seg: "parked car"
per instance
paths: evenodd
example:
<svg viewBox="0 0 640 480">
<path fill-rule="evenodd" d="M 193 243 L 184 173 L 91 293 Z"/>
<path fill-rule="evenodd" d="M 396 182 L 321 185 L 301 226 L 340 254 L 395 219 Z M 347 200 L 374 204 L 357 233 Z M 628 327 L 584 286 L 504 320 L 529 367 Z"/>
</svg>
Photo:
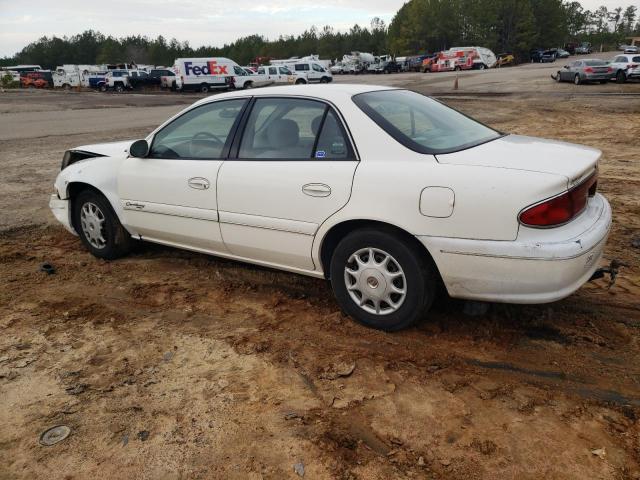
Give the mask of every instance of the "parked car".
<svg viewBox="0 0 640 480">
<path fill-rule="evenodd" d="M 434 63 L 437 62 L 438 57 L 440 52 L 436 52 L 430 56 L 427 56 L 427 57 L 423 59 L 422 66 L 422 72 L 425 73 L 431 72 L 431 68 Z"/>
<path fill-rule="evenodd" d="M 132 89 L 155 87 L 159 87 L 161 84 L 161 75 L 157 69 L 154 74 L 149 73 L 143 70 L 131 70 L 128 72 L 129 82 Z"/>
<path fill-rule="evenodd" d="M 257 74 L 262 76 L 271 83 L 283 85 L 284 84 L 293 84 L 297 77 L 285 66 L 260 66 L 257 71 Z"/>
<path fill-rule="evenodd" d="M 542 56 L 545 51 L 544 49 L 538 48 L 534 48 L 529 51 L 530 61 L 533 63 L 538 63 L 542 61 Z"/>
<path fill-rule="evenodd" d="M 590 43 L 584 43 L 579 46 L 575 48 L 575 51 L 576 55 L 592 54 L 592 48 Z"/>
<path fill-rule="evenodd" d="M 276 65 L 279 66 L 285 66 L 296 76 L 295 83 L 297 84 L 320 83 L 330 83 L 333 79 L 332 72 L 316 61 L 293 61 Z"/>
<path fill-rule="evenodd" d="M 109 90 L 113 90 L 119 93 L 132 88 L 129 78 L 128 74 L 129 74 L 128 70 L 109 70 L 105 75 L 103 81 L 98 83 L 99 89 L 104 92 Z"/>
<path fill-rule="evenodd" d="M 634 45 L 629 45 L 625 47 L 624 52 L 624 53 L 635 54 L 639 53 L 640 51 L 639 47 Z"/>
<path fill-rule="evenodd" d="M 401 67 L 395 60 L 389 59 L 387 60 L 383 60 L 378 63 L 370 65 L 367 70 L 371 73 L 382 74 L 398 73 L 401 72 Z"/>
<path fill-rule="evenodd" d="M 613 78 L 615 78 L 618 83 L 623 83 L 627 81 L 627 79 L 640 78 L 640 55 L 628 54 L 615 56 L 610 65 L 613 71 Z"/>
<path fill-rule="evenodd" d="M 342 310 L 366 325 L 390 331 L 405 328 L 421 318 L 430 307 L 441 283 L 452 297 L 515 303 L 545 303 L 567 297 L 589 279 L 598 266 L 611 224 L 611 208 L 597 190 L 599 150 L 563 142 L 500 133 L 428 97 L 407 90 L 363 85 L 337 84 L 301 88 L 293 86 L 225 93 L 200 100 L 164 123 L 143 140 L 82 146 L 66 151 L 49 205 L 55 216 L 96 257 L 112 260 L 129 252 L 133 238 L 225 257 L 329 280 Z"/>
<path fill-rule="evenodd" d="M 453 47 L 449 49 L 449 52 L 461 54 L 472 59 L 472 68 L 481 70 L 495 67 L 497 60 L 496 55 L 489 48 L 473 46 L 471 47 Z"/>
<path fill-rule="evenodd" d="M 262 87 L 274 83 L 266 77 L 269 77 L 264 74 L 259 74 L 246 67 L 234 66 L 234 88 L 239 89 L 244 89 Z"/>
<path fill-rule="evenodd" d="M 79 71 L 67 71 L 62 67 L 58 67 L 52 74 L 52 79 L 54 88 L 62 88 L 68 90 L 73 87 L 77 87 L 81 86 L 81 75 Z"/>
<path fill-rule="evenodd" d="M 577 85 L 589 82 L 595 82 L 606 83 L 614 77 L 614 73 L 612 68 L 606 61 L 598 59 L 585 59 L 571 62 L 557 72 L 556 80 L 559 82 L 566 81 L 571 81 Z"/>
<path fill-rule="evenodd" d="M 344 74 L 345 72 L 345 68 L 342 62 L 337 62 L 337 63 L 331 66 L 329 70 L 333 75 L 338 74 Z"/>
<path fill-rule="evenodd" d="M 556 58 L 562 58 L 562 59 L 571 57 L 570 56 L 570 53 L 563 49 L 560 48 L 556 49 Z"/>
<path fill-rule="evenodd" d="M 540 63 L 550 63 L 555 62 L 556 58 L 556 50 L 547 50 L 543 52 L 542 53 L 540 57 Z"/>
</svg>

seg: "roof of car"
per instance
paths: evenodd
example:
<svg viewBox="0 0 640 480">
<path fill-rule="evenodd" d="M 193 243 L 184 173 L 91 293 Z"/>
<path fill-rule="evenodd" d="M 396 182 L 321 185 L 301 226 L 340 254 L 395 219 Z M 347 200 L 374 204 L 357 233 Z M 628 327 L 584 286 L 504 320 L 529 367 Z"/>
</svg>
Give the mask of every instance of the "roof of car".
<svg viewBox="0 0 640 480">
<path fill-rule="evenodd" d="M 391 90 L 396 88 L 386 86 L 355 84 L 344 84 L 315 84 L 297 85 L 277 86 L 239 91 L 235 90 L 216 95 L 210 96 L 197 102 L 198 104 L 216 100 L 221 100 L 225 98 L 235 98 L 245 96 L 305 96 L 323 99 L 331 101 L 340 101 L 358 94 L 367 92 L 383 90 Z"/>
</svg>

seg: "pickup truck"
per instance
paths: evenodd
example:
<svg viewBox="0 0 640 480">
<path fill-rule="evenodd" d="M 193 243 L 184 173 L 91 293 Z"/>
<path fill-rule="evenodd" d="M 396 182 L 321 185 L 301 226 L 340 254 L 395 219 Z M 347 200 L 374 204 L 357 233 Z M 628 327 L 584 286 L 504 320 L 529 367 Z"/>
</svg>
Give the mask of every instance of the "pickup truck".
<svg viewBox="0 0 640 480">
<path fill-rule="evenodd" d="M 98 84 L 100 91 L 105 92 L 109 90 L 113 90 L 119 93 L 132 88 L 132 86 L 129 80 L 129 71 L 125 70 L 109 70 L 105 75 L 103 81 Z"/>
</svg>

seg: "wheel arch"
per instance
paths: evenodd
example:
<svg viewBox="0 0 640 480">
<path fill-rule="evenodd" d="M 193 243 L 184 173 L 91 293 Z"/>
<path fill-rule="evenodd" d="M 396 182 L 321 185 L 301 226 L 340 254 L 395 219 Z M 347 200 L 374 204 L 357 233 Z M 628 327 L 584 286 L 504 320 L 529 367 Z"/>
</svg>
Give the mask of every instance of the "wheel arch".
<svg viewBox="0 0 640 480">
<path fill-rule="evenodd" d="M 75 200 L 80 193 L 87 190 L 93 191 L 106 199 L 113 212 L 124 227 L 124 221 L 122 214 L 122 210 L 119 206 L 114 204 L 114 200 L 113 196 L 94 185 L 83 181 L 75 180 L 77 181 L 71 181 L 67 184 L 66 197 L 69 201 L 70 222 L 73 228 L 78 231 L 77 227 L 75 224 L 73 212 Z"/>
<path fill-rule="evenodd" d="M 404 229 L 396 225 L 384 221 L 367 219 L 350 219 L 338 223 L 332 226 L 324 235 L 319 246 L 319 257 L 325 278 L 330 280 L 330 268 L 331 258 L 340 240 L 350 233 L 356 230 L 373 227 L 401 236 L 421 254 L 424 258 L 434 269 L 437 275 L 438 282 L 443 285 L 442 277 L 436 263 L 427 248 L 413 235 Z"/>
</svg>

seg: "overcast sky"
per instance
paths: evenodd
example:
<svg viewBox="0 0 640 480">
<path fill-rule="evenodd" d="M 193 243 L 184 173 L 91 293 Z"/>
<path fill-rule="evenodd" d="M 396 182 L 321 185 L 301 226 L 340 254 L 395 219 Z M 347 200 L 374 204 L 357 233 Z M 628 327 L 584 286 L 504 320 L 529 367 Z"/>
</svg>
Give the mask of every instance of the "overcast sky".
<svg viewBox="0 0 640 480">
<path fill-rule="evenodd" d="M 194 47 L 205 45 L 221 46 L 243 36 L 258 33 L 272 40 L 282 34 L 298 34 L 313 25 L 319 26 L 330 25 L 339 30 L 346 30 L 355 23 L 368 26 L 371 19 L 377 15 L 388 22 L 405 0 L 302 0 L 298 1 L 220 0 L 0 0 L 0 56 L 11 56 L 32 41 L 44 35 L 54 36 L 72 35 L 90 29 L 116 36 L 140 34 L 154 37 L 161 34 L 168 38 L 174 37 L 182 41 L 187 40 Z M 608 8 L 628 5 L 630 0 L 586 0 L 582 0 L 584 8 L 593 9 L 605 4 Z"/>
</svg>

